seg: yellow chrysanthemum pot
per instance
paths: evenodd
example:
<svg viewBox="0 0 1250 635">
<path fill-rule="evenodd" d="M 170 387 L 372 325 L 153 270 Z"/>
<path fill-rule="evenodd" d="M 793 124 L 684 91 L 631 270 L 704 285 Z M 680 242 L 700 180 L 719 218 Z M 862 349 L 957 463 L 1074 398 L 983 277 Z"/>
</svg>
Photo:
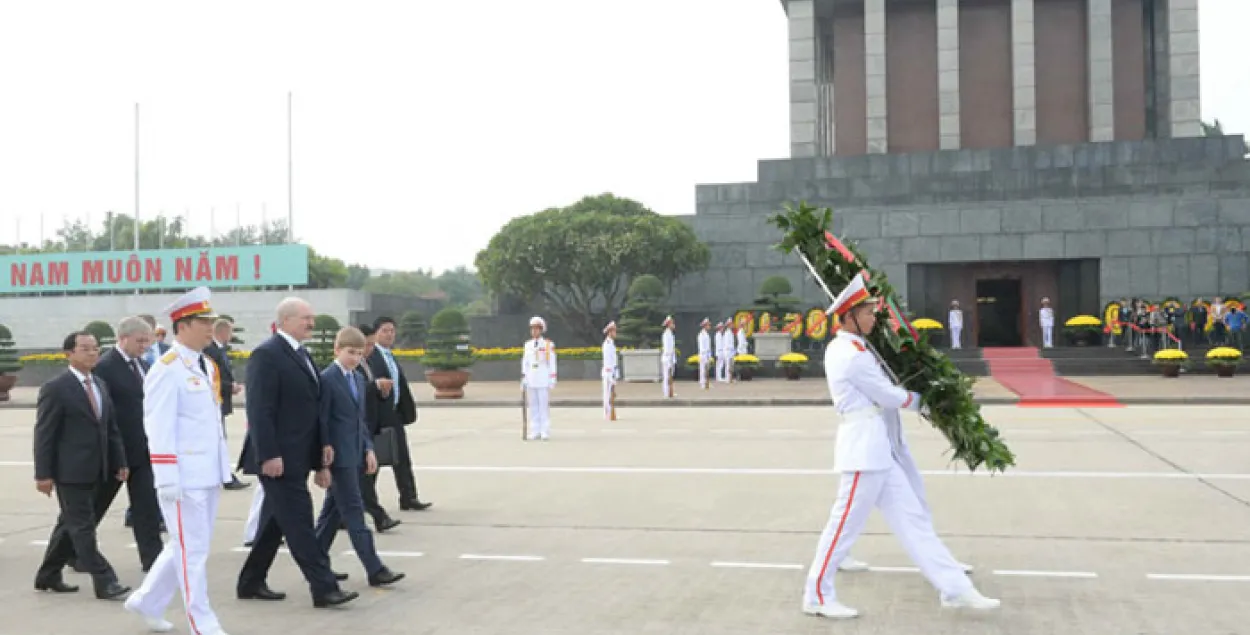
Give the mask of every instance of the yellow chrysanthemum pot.
<svg viewBox="0 0 1250 635">
<path fill-rule="evenodd" d="M 1164 349 L 1155 353 L 1153 357 L 1154 364 L 1160 367 L 1163 377 L 1170 378 L 1175 378 L 1179 376 L 1180 370 L 1188 365 L 1189 357 L 1185 352 L 1177 349 Z"/>
<path fill-rule="evenodd" d="M 1240 363 L 1242 358 L 1242 353 L 1237 349 L 1229 347 L 1217 347 L 1208 351 L 1205 357 L 1206 365 L 1214 369 L 1218 377 L 1226 378 L 1234 376 L 1236 369 Z"/>
<path fill-rule="evenodd" d="M 782 355 L 778 360 L 778 365 L 782 368 L 783 373 L 787 380 L 799 380 L 809 360 L 807 356 L 801 353 L 791 352 Z"/>
<path fill-rule="evenodd" d="M 942 330 L 943 328 L 942 324 L 936 320 L 929 318 L 920 318 L 913 321 L 912 326 L 918 330 Z"/>
</svg>

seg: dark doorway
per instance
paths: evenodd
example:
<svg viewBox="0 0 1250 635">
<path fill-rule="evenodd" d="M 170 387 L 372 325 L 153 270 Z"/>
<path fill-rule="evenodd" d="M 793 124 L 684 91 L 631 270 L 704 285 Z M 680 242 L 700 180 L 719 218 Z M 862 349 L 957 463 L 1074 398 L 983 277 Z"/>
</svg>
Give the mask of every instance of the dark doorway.
<svg viewBox="0 0 1250 635">
<path fill-rule="evenodd" d="M 977 311 L 977 345 L 981 347 L 1011 347 L 1023 345 L 1021 322 L 1022 313 L 1021 283 L 1019 279 L 997 279 L 976 281 Z"/>
</svg>

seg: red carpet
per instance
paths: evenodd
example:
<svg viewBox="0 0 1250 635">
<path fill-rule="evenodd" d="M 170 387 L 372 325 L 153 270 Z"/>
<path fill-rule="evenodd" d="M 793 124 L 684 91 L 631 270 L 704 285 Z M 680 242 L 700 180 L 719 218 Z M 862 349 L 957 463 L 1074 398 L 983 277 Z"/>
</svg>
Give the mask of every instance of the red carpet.
<svg viewBox="0 0 1250 635">
<path fill-rule="evenodd" d="M 981 353 L 987 364 L 991 378 L 1019 396 L 1018 407 L 1122 407 L 1113 396 L 1056 376 L 1051 362 L 1039 355 L 1038 348 L 984 348 Z"/>
</svg>

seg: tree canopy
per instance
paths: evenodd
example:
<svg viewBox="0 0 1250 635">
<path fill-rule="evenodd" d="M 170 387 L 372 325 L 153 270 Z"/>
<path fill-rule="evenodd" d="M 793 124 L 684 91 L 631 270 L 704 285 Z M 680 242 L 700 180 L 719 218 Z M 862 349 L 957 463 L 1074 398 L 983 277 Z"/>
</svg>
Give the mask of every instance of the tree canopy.
<svg viewBox="0 0 1250 635">
<path fill-rule="evenodd" d="M 689 226 L 677 218 L 662 216 L 632 200 L 606 194 L 584 198 L 568 207 L 553 208 L 511 220 L 491 240 L 488 246 L 477 254 L 475 265 L 487 290 L 499 294 L 510 294 L 532 302 L 539 302 L 586 343 L 598 341 L 603 325 L 619 312 L 628 284 L 638 275 L 653 274 L 669 289 L 681 276 L 707 268 L 711 253 Z"/>
</svg>

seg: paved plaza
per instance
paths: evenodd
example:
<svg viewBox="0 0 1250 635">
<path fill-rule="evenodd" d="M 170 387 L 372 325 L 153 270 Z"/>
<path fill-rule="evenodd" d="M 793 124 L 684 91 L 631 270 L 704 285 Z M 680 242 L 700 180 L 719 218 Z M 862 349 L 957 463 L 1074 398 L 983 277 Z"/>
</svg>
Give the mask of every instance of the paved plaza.
<svg viewBox="0 0 1250 635">
<path fill-rule="evenodd" d="M 605 422 L 596 408 L 556 408 L 550 442 L 521 442 L 517 410 L 465 407 L 425 409 L 411 431 L 422 497 L 436 504 L 426 512 L 397 512 L 393 478 L 382 475 L 383 500 L 405 524 L 377 538 L 386 563 L 410 576 L 393 590 L 370 590 L 344 532 L 335 544 L 334 567 L 352 575 L 344 588 L 362 591 L 362 598 L 340 610 L 314 610 L 293 560 L 280 554 L 270 585 L 291 595 L 281 603 L 242 602 L 233 598 L 234 579 L 242 562 L 241 532 L 252 491 L 224 492 L 209 573 L 214 604 L 231 635 L 290 632 L 408 634 L 664 634 L 907 633 L 944 634 L 1207 634 L 1245 632 L 1250 610 L 1250 425 L 1241 406 L 1160 406 L 1072 410 L 985 406 L 985 415 L 1003 430 L 1018 456 L 1018 468 L 995 479 L 955 472 L 944 463 L 945 442 L 915 417 L 907 419 L 911 449 L 924 470 L 938 529 L 958 558 L 978 567 L 973 577 L 984 594 L 1004 600 L 1001 612 L 970 615 L 939 609 L 937 594 L 914 569 L 878 514 L 852 553 L 877 570 L 839 574 L 839 596 L 863 613 L 857 621 L 835 622 L 803 615 L 799 609 L 806 568 L 837 488 L 831 472 L 836 418 L 828 407 L 750 408 L 622 408 L 618 421 Z M 66 580 L 84 589 L 72 597 L 35 593 L 31 584 L 57 505 L 34 491 L 30 462 L 33 409 L 0 410 L 0 572 L 0 599 L 6 608 L 0 635 L 145 632 L 119 605 L 92 598 L 87 576 L 67 572 Z M 99 531 L 102 549 L 127 585 L 142 580 L 131 534 L 122 525 L 123 493 Z M 243 420 L 231 419 L 231 448 L 242 440 Z M 166 615 L 188 634 L 177 605 Z"/>
</svg>

